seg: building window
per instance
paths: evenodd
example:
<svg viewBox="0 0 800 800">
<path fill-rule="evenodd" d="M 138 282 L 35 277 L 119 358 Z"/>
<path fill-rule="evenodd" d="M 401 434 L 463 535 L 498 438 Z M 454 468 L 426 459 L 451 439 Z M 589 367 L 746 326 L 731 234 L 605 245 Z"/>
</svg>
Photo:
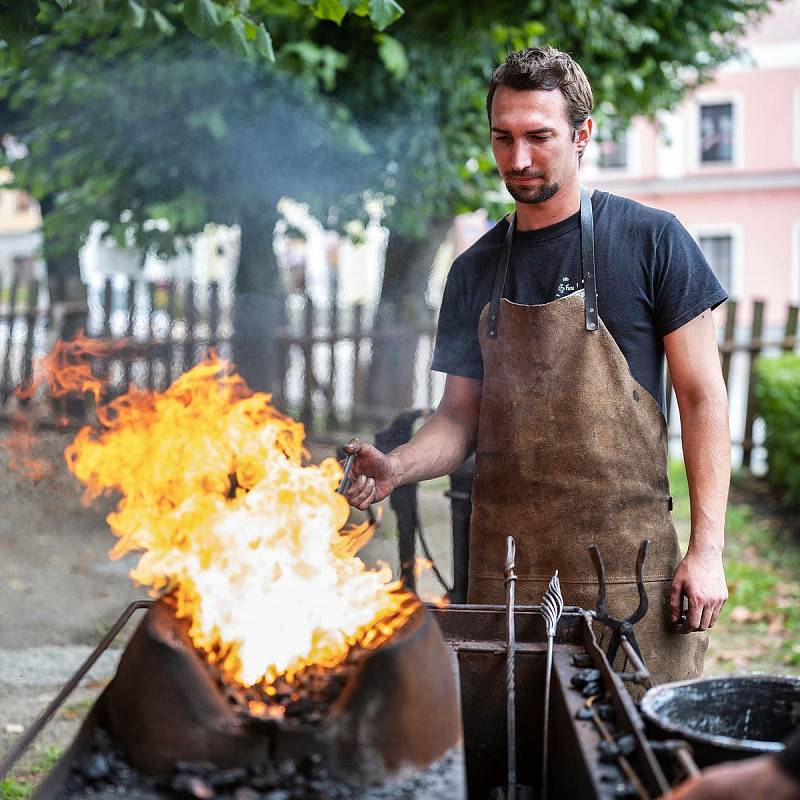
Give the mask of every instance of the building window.
<svg viewBox="0 0 800 800">
<path fill-rule="evenodd" d="M 732 237 L 728 235 L 714 235 L 712 236 L 699 236 L 699 243 L 700 247 L 710 264 L 717 278 L 726 292 L 730 293 L 732 286 L 732 271 L 733 265 L 732 261 L 733 247 Z"/>
<path fill-rule="evenodd" d="M 599 152 L 598 167 L 602 169 L 626 169 L 628 165 L 628 130 L 616 131 L 612 130 L 601 130 L 598 135 L 598 148 Z"/>
<path fill-rule="evenodd" d="M 705 104 L 700 107 L 700 160 L 702 164 L 725 163 L 733 163 L 733 103 L 716 103 L 714 104 Z"/>
</svg>

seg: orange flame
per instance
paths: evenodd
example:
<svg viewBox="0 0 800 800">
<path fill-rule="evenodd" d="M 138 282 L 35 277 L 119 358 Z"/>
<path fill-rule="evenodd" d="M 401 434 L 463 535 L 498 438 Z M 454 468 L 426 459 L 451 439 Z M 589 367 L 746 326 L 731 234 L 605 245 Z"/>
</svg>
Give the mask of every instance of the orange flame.
<svg viewBox="0 0 800 800">
<path fill-rule="evenodd" d="M 11 424 L 12 428 L 11 432 L 3 438 L 0 444 L 6 451 L 9 457 L 7 465 L 10 469 L 21 474 L 25 478 L 33 482 L 37 482 L 53 473 L 53 465 L 48 460 L 34 455 L 34 450 L 39 442 L 31 427 L 24 418 L 21 420 L 12 418 Z"/>
<path fill-rule="evenodd" d="M 74 339 L 66 341 L 58 340 L 49 354 L 37 363 L 34 377 L 32 381 L 17 388 L 14 393 L 17 398 L 23 400 L 31 398 L 43 384 L 47 384 L 50 397 L 58 398 L 74 393 L 91 393 L 96 403 L 100 403 L 107 380 L 93 374 L 93 359 L 110 357 L 121 352 L 130 344 L 128 339 L 92 339 L 79 332 Z"/>
<path fill-rule="evenodd" d="M 422 576 L 434 569 L 434 564 L 430 559 L 417 556 L 414 561 L 413 567 L 413 571 L 417 588 L 417 592 L 421 599 L 440 608 L 444 608 L 451 604 L 448 596 L 435 592 L 424 592 L 420 586 Z"/>
<path fill-rule="evenodd" d="M 270 395 L 252 392 L 228 364 L 212 356 L 177 379 L 163 394 L 134 389 L 98 410 L 99 430 L 83 427 L 65 453 L 70 470 L 86 485 L 85 502 L 113 490 L 123 496 L 107 520 L 119 540 L 110 554 L 113 559 L 133 550 L 145 551 L 130 576 L 155 594 L 172 593 L 178 616 L 191 619 L 189 637 L 226 676 L 246 686 L 269 684 L 283 674 L 290 683 L 298 671 L 313 664 L 331 668 L 345 659 L 351 647 L 377 648 L 399 629 L 418 606 L 418 599 L 392 580 L 390 569 L 370 571 L 355 554 L 373 532 L 369 524 L 340 532 L 350 512 L 346 500 L 335 492 L 343 472 L 333 458 L 314 466 L 302 466 L 304 428 L 270 406 Z M 53 387 L 89 390 L 99 399 L 103 387 L 90 375 L 84 385 L 86 354 L 82 341 L 73 353 L 66 342 L 49 363 L 47 380 Z"/>
<path fill-rule="evenodd" d="M 46 385 L 48 398 L 57 399 L 73 394 L 89 393 L 93 396 L 96 410 L 100 408 L 100 402 L 108 379 L 93 375 L 93 360 L 98 359 L 108 359 L 131 346 L 133 340 L 92 339 L 79 332 L 73 341 L 58 340 L 49 354 L 43 358 L 36 359 L 33 377 L 27 379 L 14 389 L 13 396 L 22 403 L 29 401 Z M 9 454 L 8 467 L 29 480 L 36 482 L 52 474 L 54 470 L 53 462 L 34 454 L 40 439 L 34 433 L 36 425 L 36 414 L 29 408 L 24 412 L 18 411 L 11 416 L 12 433 L 0 439 L 0 444 Z M 69 423 L 69 418 L 63 415 L 56 419 L 56 427 L 66 427 Z"/>
</svg>

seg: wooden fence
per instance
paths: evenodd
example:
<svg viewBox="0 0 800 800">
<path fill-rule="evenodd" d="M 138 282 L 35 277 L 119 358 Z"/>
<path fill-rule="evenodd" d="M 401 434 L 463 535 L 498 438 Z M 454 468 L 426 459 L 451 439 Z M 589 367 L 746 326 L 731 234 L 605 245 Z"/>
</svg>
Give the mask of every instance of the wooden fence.
<svg viewBox="0 0 800 800">
<path fill-rule="evenodd" d="M 42 286 L 37 280 L 22 281 L 15 277 L 6 285 L 0 285 L 0 296 L 3 302 L 0 306 L 0 374 L 0 403 L 5 406 L 15 387 L 29 379 L 32 373 L 33 358 L 41 349 L 41 344 L 52 321 L 49 306 L 40 302 Z"/>
<path fill-rule="evenodd" d="M 725 319 L 719 348 L 723 377 L 728 390 L 731 413 L 732 445 L 740 450 L 742 468 L 752 468 L 754 451 L 762 444 L 754 434 L 757 415 L 755 396 L 755 365 L 759 356 L 796 351 L 800 345 L 798 331 L 799 307 L 788 305 L 785 322 L 781 330 L 765 337 L 765 302 L 754 300 L 748 329 L 740 324 L 740 303 L 730 299 L 725 306 Z M 667 373 L 667 418 L 671 438 L 679 437 L 679 430 L 673 389 Z M 735 381 L 732 375 L 732 367 L 736 358 L 740 359 L 740 374 Z"/>
<path fill-rule="evenodd" d="M 272 390 L 277 406 L 305 423 L 308 430 L 317 433 L 334 429 L 358 430 L 362 426 L 382 425 L 410 403 L 371 408 L 366 401 L 366 388 L 374 344 L 409 345 L 419 359 L 411 404 L 428 407 L 434 403 L 435 381 L 428 368 L 435 329 L 433 315 L 421 324 L 403 324 L 390 316 L 379 328 L 363 305 L 316 307 L 309 295 L 290 294 L 285 307 L 286 324 L 277 331 L 274 356 L 279 379 Z M 127 340 L 132 343 L 113 357 L 96 361 L 93 368 L 108 381 L 109 395 L 121 394 L 131 385 L 163 391 L 178 375 L 203 359 L 212 347 L 224 358 L 233 359 L 233 322 L 230 290 L 213 282 L 204 285 L 191 281 L 160 282 L 128 280 L 115 276 L 88 290 L 87 334 L 97 338 Z M 50 350 L 64 324 L 63 316 L 76 310 L 51 307 L 36 282 L 29 282 L 22 291 L 18 281 L 9 286 L 0 288 L 0 402 L 6 410 L 14 389 L 31 376 L 34 360 Z M 408 393 L 400 385 L 388 387 L 387 395 L 401 398 Z"/>
<path fill-rule="evenodd" d="M 379 326 L 369 311 L 359 304 L 341 308 L 335 304 L 329 307 L 317 308 L 310 297 L 305 296 L 289 314 L 289 323 L 277 336 L 278 375 L 284 378 L 274 392 L 281 402 L 311 430 L 319 432 L 346 428 L 350 430 L 384 425 L 411 405 L 428 408 L 438 401 L 434 377 L 429 368 L 435 333 L 435 319 L 431 313 L 427 319 L 417 323 L 402 322 L 392 310 Z M 385 344 L 415 353 L 414 384 L 411 401 L 377 406 L 367 401 L 367 387 L 375 346 Z M 403 373 L 396 371 L 383 378 L 391 383 L 383 389 L 382 395 L 399 399 L 409 394 Z"/>
<path fill-rule="evenodd" d="M 429 408 L 437 402 L 442 380 L 428 370 L 436 324 L 432 316 L 417 324 L 404 324 L 391 316 L 377 327 L 370 312 L 360 305 L 316 307 L 308 295 L 291 294 L 286 302 L 286 325 L 277 332 L 275 355 L 279 380 L 273 390 L 277 406 L 303 421 L 314 434 L 330 430 L 353 430 L 381 425 L 410 404 L 405 402 L 376 408 L 367 403 L 366 387 L 375 343 L 386 342 L 416 352 L 412 406 Z M 109 378 L 112 394 L 123 392 L 131 385 L 162 390 L 215 347 L 223 358 L 233 358 L 231 339 L 233 331 L 230 290 L 215 283 L 130 281 L 123 284 L 117 276 L 88 291 L 88 334 L 109 339 L 128 337 L 136 344 L 96 368 Z M 740 449 L 742 466 L 750 468 L 759 443 L 754 392 L 754 365 L 759 355 L 799 349 L 797 305 L 788 307 L 783 330 L 765 334 L 765 302 L 754 302 L 750 318 L 742 326 L 740 304 L 728 301 L 719 348 L 723 375 L 729 390 L 734 445 Z M 0 287 L 0 401 L 6 409 L 15 387 L 31 376 L 34 359 L 48 352 L 63 325 L 64 309 L 48 305 L 46 287 L 35 281 L 16 281 Z M 680 435 L 672 388 L 667 378 L 668 420 L 672 439 Z M 389 396 L 408 396 L 407 386 L 389 386 Z M 393 377 L 407 384 L 407 375 Z"/>
</svg>

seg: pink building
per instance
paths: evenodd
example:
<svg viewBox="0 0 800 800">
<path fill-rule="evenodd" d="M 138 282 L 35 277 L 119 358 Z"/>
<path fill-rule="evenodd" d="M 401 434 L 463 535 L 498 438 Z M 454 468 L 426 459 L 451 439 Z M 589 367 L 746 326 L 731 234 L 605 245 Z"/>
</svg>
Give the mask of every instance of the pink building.
<svg viewBox="0 0 800 800">
<path fill-rule="evenodd" d="M 658 115 L 657 124 L 637 119 L 617 144 L 597 141 L 586 155 L 585 183 L 675 213 L 698 241 L 728 293 L 749 308 L 753 299 L 766 300 L 766 324 L 777 326 L 785 321 L 787 303 L 800 303 L 800 0 L 786 0 L 745 39 L 746 56 L 720 70 L 714 81 L 693 92 L 675 111 Z"/>
</svg>

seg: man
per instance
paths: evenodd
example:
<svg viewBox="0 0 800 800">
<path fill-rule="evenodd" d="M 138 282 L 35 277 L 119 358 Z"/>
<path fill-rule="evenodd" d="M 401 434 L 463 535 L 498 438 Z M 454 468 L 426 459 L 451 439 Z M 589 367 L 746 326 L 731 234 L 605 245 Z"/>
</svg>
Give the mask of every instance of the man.
<svg viewBox="0 0 800 800">
<path fill-rule="evenodd" d="M 487 99 L 492 148 L 500 173 L 516 204 L 516 213 L 493 228 L 452 265 L 443 300 L 432 369 L 448 373 L 440 407 L 409 443 L 386 455 L 355 439 L 345 449 L 358 455 L 348 499 L 361 510 L 387 496 L 397 486 L 449 473 L 477 448 L 470 540 L 469 602 L 503 603 L 504 539 L 511 533 L 517 542 L 518 601 L 538 603 L 554 570 L 558 568 L 565 603 L 594 608 L 597 588 L 587 546 L 596 542 L 606 563 L 609 613 L 625 617 L 637 606 L 634 566 L 638 544 L 647 537 L 653 541 L 646 567 L 650 612 L 636 628 L 643 655 L 657 681 L 700 675 L 707 642 L 705 631 L 714 624 L 727 596 L 722 560 L 723 528 L 730 468 L 726 391 L 721 377 L 711 310 L 727 298 L 695 243 L 673 216 L 606 193 L 581 190 L 579 164 L 592 135 L 592 92 L 584 73 L 569 56 L 548 47 L 515 52 L 493 74 Z M 682 560 L 670 516 L 662 367 L 665 352 L 679 406 L 692 512 L 691 542 Z M 684 596 L 688 602 L 685 637 L 676 632 Z"/>
</svg>

